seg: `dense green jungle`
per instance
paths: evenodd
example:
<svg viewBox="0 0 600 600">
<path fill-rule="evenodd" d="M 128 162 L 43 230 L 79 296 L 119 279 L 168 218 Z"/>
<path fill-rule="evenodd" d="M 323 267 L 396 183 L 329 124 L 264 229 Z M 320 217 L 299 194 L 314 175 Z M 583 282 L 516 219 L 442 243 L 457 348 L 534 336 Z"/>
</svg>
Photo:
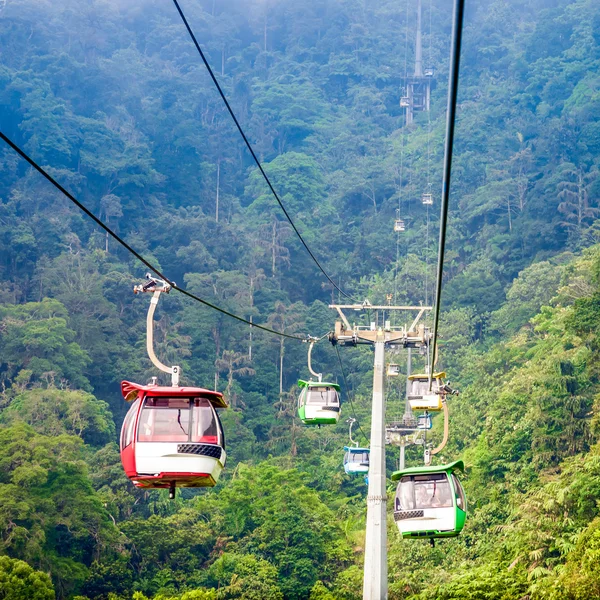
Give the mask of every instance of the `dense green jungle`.
<svg viewBox="0 0 600 600">
<path fill-rule="evenodd" d="M 363 432 L 369 433 L 373 351 L 366 347 L 340 349 L 349 387 L 343 389 L 342 419 L 336 427 L 306 428 L 296 417 L 297 378 L 307 376 L 306 345 L 250 328 L 174 292 L 162 299 L 157 314 L 157 354 L 168 364 L 181 364 L 184 383 L 225 391 L 231 407 L 222 412 L 229 462 L 216 488 L 182 490 L 172 502 L 166 492 L 135 489 L 122 472 L 117 441 L 127 407 L 120 393 L 121 379 L 146 383 L 155 372 L 145 352 L 146 297 L 134 296 L 131 286 L 144 281 L 145 268 L 0 141 L 0 599 L 5 600 L 223 600 L 227 599 L 350 600 L 361 598 L 366 494 L 364 480 L 344 475 L 342 463 L 351 398 Z M 436 544 L 400 539 L 391 515 L 393 484 L 389 488 L 389 599 L 583 600 L 600 597 L 600 4 L 595 0 L 467 0 L 442 308 L 440 365 L 461 393 L 450 400 L 450 442 L 437 461 L 465 459 L 469 517 L 461 537 Z M 336 314 L 327 305 L 341 299 L 307 255 L 255 168 L 173 6 L 168 0 L 3 0 L 0 4 L 0 128 L 130 244 L 183 287 L 236 314 L 286 333 L 322 335 L 332 329 Z M 435 282 L 452 6 L 447 0 L 423 0 L 423 62 L 437 68 L 431 108 L 406 126 L 400 102 L 405 74 L 414 68 L 416 0 L 180 0 L 216 74 L 298 228 L 335 282 L 354 296 L 382 304 L 390 292 L 397 303 L 431 303 Z M 314 348 L 314 362 L 329 380 L 344 382 L 334 348 L 325 340 Z M 402 412 L 404 379 L 387 383 L 388 416 Z M 398 209 L 407 229 L 399 237 L 392 229 Z M 407 449 L 409 465 L 423 464 L 421 450 Z M 388 476 L 397 464 L 397 449 L 388 449 Z M 421 193 L 432 190 L 434 207 L 422 206 Z M 432 438 L 441 439 L 441 419 L 435 419 Z M 387 357 L 404 365 L 404 353 Z"/>
</svg>

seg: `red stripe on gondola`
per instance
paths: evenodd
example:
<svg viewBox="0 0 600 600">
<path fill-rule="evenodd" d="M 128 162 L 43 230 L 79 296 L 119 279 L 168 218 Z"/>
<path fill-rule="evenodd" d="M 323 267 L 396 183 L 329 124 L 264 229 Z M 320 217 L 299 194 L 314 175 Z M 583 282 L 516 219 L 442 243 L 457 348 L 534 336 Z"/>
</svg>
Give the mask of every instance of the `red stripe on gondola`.
<svg viewBox="0 0 600 600">
<path fill-rule="evenodd" d="M 169 472 L 167 473 L 160 473 L 156 475 L 136 475 L 135 478 L 137 480 L 153 480 L 164 479 L 175 480 L 183 478 L 204 478 L 212 476 L 206 473 L 182 472 Z"/>
<path fill-rule="evenodd" d="M 215 408 L 226 408 L 227 404 L 222 393 L 217 391 L 193 387 L 148 386 L 144 386 L 133 382 L 126 381 L 122 381 L 121 386 L 123 397 L 127 400 L 129 394 L 133 391 L 143 392 L 154 397 L 194 397 L 198 396 L 207 398 Z"/>
</svg>

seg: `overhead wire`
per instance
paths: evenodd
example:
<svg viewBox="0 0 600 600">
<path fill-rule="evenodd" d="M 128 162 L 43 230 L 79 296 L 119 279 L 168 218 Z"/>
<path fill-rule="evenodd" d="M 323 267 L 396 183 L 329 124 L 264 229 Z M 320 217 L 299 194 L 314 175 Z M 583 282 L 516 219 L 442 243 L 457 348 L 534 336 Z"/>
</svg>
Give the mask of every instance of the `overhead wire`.
<svg viewBox="0 0 600 600">
<path fill-rule="evenodd" d="M 359 301 L 355 299 L 338 286 L 325 270 L 304 239 L 281 200 L 255 152 L 253 147 L 240 124 L 201 47 L 178 1 L 179 0 L 172 0 L 175 6 L 187 31 L 201 58 L 217 90 L 237 128 L 255 163 L 273 195 L 291 226 L 304 247 L 321 272 L 334 288 L 342 295 L 358 303 Z"/>
<path fill-rule="evenodd" d="M 430 204 L 426 204 L 426 232 L 425 255 L 425 305 L 428 306 L 429 294 L 429 240 L 430 218 Z M 432 200 L 431 163 L 431 134 L 432 130 L 431 123 L 431 108 L 428 112 L 427 147 L 427 192 Z M 429 1 L 429 47 L 428 56 L 429 68 L 432 68 L 432 0 Z"/>
<path fill-rule="evenodd" d="M 460 59 L 464 13 L 464 0 L 455 0 L 453 14 L 452 39 L 449 80 L 443 172 L 441 212 L 440 219 L 439 242 L 434 313 L 434 318 L 432 352 L 432 367 L 429 374 L 429 389 L 432 389 L 432 375 L 435 364 L 437 349 L 442 286 L 449 202 L 450 183 L 456 114 Z"/>
<path fill-rule="evenodd" d="M 364 432 L 361 426 L 356 413 L 353 401 L 353 393 L 351 393 L 347 380 L 341 357 L 337 344 L 335 347 L 339 364 L 343 379 L 345 389 L 347 390 L 348 398 L 354 418 L 361 433 L 368 446 L 369 443 L 369 438 Z"/>
<path fill-rule="evenodd" d="M 284 333 L 259 324 L 253 323 L 248 320 L 222 308 L 178 286 L 126 242 L 107 225 L 78 200 L 59 183 L 45 170 L 0 130 L 0 138 L 6 143 L 46 179 L 108 234 L 120 244 L 151 271 L 170 285 L 173 289 L 190 298 L 208 307 L 238 321 L 249 325 L 255 328 L 277 336 L 303 341 L 308 337 Z"/>
<path fill-rule="evenodd" d="M 404 166 L 404 160 L 405 132 L 406 120 L 401 133 L 400 164 L 399 177 L 397 218 L 400 218 L 402 206 L 402 194 Z M 404 79 L 405 87 L 402 89 L 406 90 L 408 75 L 408 35 L 409 29 L 408 25 L 409 7 L 409 0 L 406 0 L 405 27 L 404 69 Z M 396 258 L 394 280 L 394 304 L 397 304 L 398 279 L 399 273 L 400 243 L 400 232 L 397 232 L 396 241 Z M 407 116 L 404 117 L 407 121 Z"/>
</svg>

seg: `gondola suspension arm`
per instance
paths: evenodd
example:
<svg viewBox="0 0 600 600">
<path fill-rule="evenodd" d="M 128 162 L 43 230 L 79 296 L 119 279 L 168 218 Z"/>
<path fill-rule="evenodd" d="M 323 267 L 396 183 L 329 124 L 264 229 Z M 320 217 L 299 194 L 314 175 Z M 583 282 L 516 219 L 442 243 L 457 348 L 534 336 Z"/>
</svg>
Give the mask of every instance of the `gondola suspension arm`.
<svg viewBox="0 0 600 600">
<path fill-rule="evenodd" d="M 356 419 L 351 417 L 345 422 L 349 423 L 349 437 L 351 446 L 358 447 L 359 444 L 353 440 L 352 435 L 352 430 L 353 426 L 356 421 Z"/>
<path fill-rule="evenodd" d="M 443 438 L 440 444 L 435 448 L 430 451 L 430 456 L 437 454 L 443 450 L 447 443 L 449 436 L 449 411 L 447 401 L 445 397 L 442 400 L 444 420 L 444 427 Z"/>
<path fill-rule="evenodd" d="M 308 367 L 309 371 L 313 376 L 317 377 L 318 381 L 321 382 L 322 380 L 322 373 L 317 373 L 313 370 L 311 360 L 311 356 L 313 347 L 316 341 L 316 339 L 312 338 L 309 340 L 308 361 Z"/>
<path fill-rule="evenodd" d="M 154 315 L 161 293 L 169 293 L 171 286 L 162 280 L 156 279 L 147 274 L 148 283 L 142 285 L 134 286 L 134 293 L 153 293 L 150 303 L 147 315 L 147 352 L 150 359 L 154 366 L 161 371 L 171 375 L 171 383 L 172 387 L 178 387 L 181 371 L 180 367 L 175 365 L 170 367 L 163 364 L 157 357 L 154 351 L 153 344 Z"/>
</svg>

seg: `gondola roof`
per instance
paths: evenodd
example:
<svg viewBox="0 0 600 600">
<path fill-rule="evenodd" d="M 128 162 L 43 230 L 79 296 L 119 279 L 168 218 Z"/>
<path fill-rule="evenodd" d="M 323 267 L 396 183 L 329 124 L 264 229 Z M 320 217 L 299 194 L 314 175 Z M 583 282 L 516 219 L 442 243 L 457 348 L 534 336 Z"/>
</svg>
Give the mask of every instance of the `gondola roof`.
<svg viewBox="0 0 600 600">
<path fill-rule="evenodd" d="M 464 463 L 462 460 L 458 460 L 451 463 L 444 465 L 415 467 L 407 468 L 397 471 L 392 474 L 391 479 L 395 481 L 406 475 L 418 475 L 445 472 L 459 470 L 464 473 Z"/>
<path fill-rule="evenodd" d="M 407 376 L 410 381 L 414 380 L 418 380 L 429 379 L 429 375 L 427 374 L 415 374 Z M 445 379 L 446 377 L 446 373 L 442 371 L 442 372 L 435 373 L 432 375 L 432 379 L 441 379 L 439 378 Z"/>
<path fill-rule="evenodd" d="M 309 388 L 314 387 L 328 387 L 333 388 L 337 391 L 340 392 L 340 387 L 338 384 L 329 382 L 312 381 L 298 380 L 299 387 L 303 388 L 305 387 Z"/>
<path fill-rule="evenodd" d="M 136 398 L 138 394 L 132 394 L 132 392 L 137 392 L 141 391 L 159 397 L 179 396 L 202 397 L 208 399 L 214 408 L 227 408 L 227 403 L 222 393 L 217 391 L 194 387 L 178 387 L 151 385 L 146 386 L 124 380 L 121 384 L 121 391 L 126 401 L 130 401 Z"/>
</svg>

